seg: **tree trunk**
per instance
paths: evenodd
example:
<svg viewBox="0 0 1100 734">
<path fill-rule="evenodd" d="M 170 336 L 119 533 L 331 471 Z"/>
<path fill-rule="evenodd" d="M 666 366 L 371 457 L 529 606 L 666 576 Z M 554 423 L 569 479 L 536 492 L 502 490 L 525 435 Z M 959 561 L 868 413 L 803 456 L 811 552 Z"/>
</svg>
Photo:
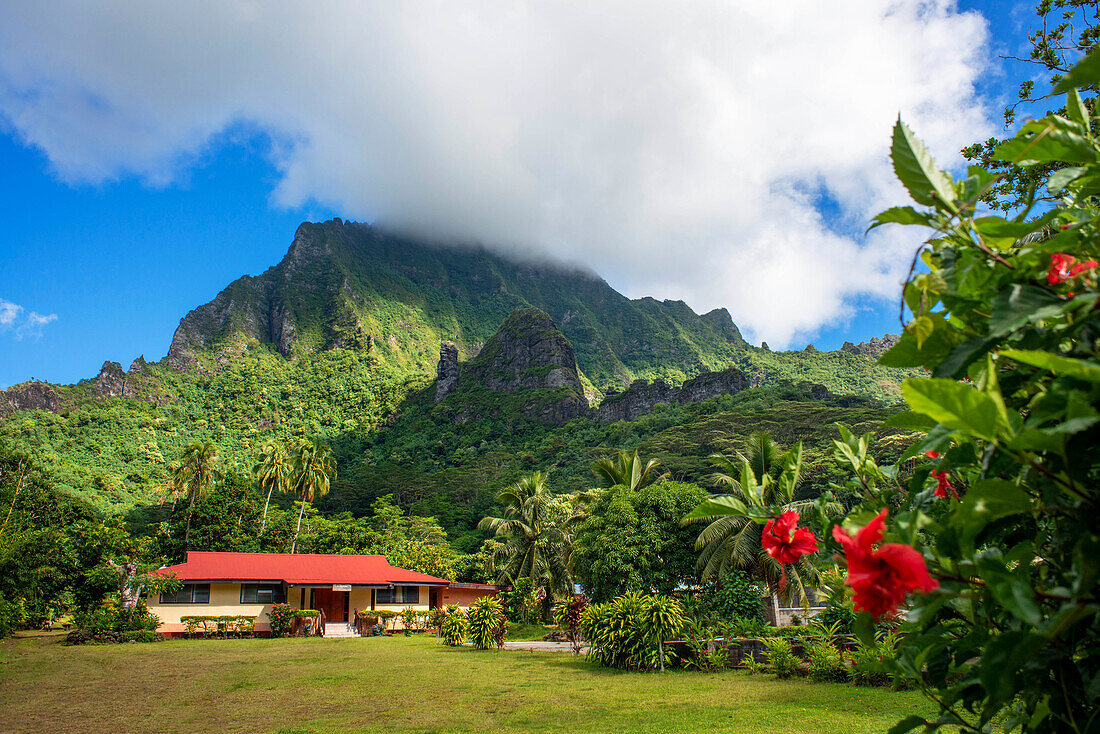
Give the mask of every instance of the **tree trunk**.
<svg viewBox="0 0 1100 734">
<path fill-rule="evenodd" d="M 119 564 L 112 560 L 107 560 L 108 565 L 120 572 L 120 594 L 122 610 L 131 611 L 137 608 L 141 596 L 142 586 L 137 583 L 137 564 L 133 562 L 127 562 Z"/>
<path fill-rule="evenodd" d="M 271 495 L 274 487 L 273 483 L 269 489 L 265 505 L 260 535 L 262 536 L 264 532 L 266 525 L 266 519 L 268 511 Z"/>
<path fill-rule="evenodd" d="M 665 672 L 665 660 L 663 650 L 663 635 L 659 635 L 658 640 L 659 664 L 661 672 Z"/>
<path fill-rule="evenodd" d="M 296 533 L 292 544 L 291 554 L 295 553 L 296 544 L 297 538 L 300 533 L 300 528 L 303 514 L 304 514 L 305 501 L 303 499 L 297 523 Z"/>
<path fill-rule="evenodd" d="M 187 523 L 185 533 L 185 550 L 189 550 L 189 532 L 192 518 L 194 501 L 195 501 L 195 495 L 193 492 L 190 498 Z"/>
</svg>

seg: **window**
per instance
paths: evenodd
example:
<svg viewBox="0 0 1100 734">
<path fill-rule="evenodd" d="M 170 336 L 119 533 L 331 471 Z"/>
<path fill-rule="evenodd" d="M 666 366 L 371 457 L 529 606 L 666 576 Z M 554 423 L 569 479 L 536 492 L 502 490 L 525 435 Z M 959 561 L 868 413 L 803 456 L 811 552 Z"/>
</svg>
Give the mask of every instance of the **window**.
<svg viewBox="0 0 1100 734">
<path fill-rule="evenodd" d="M 241 604 L 260 604 L 262 605 L 285 602 L 285 590 L 282 584 L 241 584 Z"/>
<path fill-rule="evenodd" d="M 418 586 L 401 586 L 382 589 L 377 589 L 375 593 L 375 604 L 420 604 L 420 590 Z"/>
<path fill-rule="evenodd" d="M 160 604 L 208 604 L 210 596 L 210 584 L 184 584 L 182 588 L 173 593 L 161 593 L 160 598 Z"/>
</svg>

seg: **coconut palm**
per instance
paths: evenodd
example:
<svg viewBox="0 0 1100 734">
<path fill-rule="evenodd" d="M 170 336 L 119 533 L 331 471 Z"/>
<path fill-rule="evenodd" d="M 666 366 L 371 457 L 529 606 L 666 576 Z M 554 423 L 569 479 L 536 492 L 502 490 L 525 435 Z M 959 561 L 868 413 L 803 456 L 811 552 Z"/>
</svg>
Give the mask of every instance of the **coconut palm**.
<svg viewBox="0 0 1100 734">
<path fill-rule="evenodd" d="M 744 570 L 767 585 L 772 592 L 781 592 L 790 598 L 806 599 L 806 588 L 814 589 L 821 584 L 820 575 L 809 558 L 804 557 L 786 569 L 786 585 L 783 589 L 784 566 L 764 552 L 761 539 L 763 522 L 790 510 L 798 511 L 803 518 L 816 516 L 820 507 L 812 500 L 794 500 L 795 492 L 801 481 L 802 446 L 800 442 L 784 455 L 767 434 L 756 434 L 750 441 L 747 454 L 739 454 L 737 462 L 721 454 L 712 455 L 711 462 L 717 471 L 711 477 L 712 482 L 727 492 L 704 501 L 683 519 L 682 525 L 707 523 L 698 537 L 694 548 L 700 553 L 697 565 L 703 581 L 721 577 L 733 569 Z M 824 504 L 824 513 L 830 516 L 840 514 L 843 509 L 839 503 L 832 502 Z"/>
<path fill-rule="evenodd" d="M 293 463 L 290 457 L 280 445 L 273 442 L 266 442 L 257 456 L 257 462 L 253 468 L 253 475 L 262 489 L 266 487 L 267 491 L 260 535 L 263 535 L 266 525 L 266 519 L 272 494 L 276 488 L 283 494 L 290 492 L 293 475 Z"/>
<path fill-rule="evenodd" d="M 623 485 L 635 490 L 666 479 L 670 476 L 666 473 L 659 474 L 657 467 L 661 464 L 656 458 L 645 462 L 639 457 L 637 449 L 632 452 L 619 451 L 615 458 L 603 458 L 595 462 L 592 467 L 592 471 L 595 476 L 600 487 L 607 487 Z"/>
<path fill-rule="evenodd" d="M 292 490 L 299 498 L 301 506 L 291 552 L 294 553 L 306 504 L 327 494 L 336 475 L 336 464 L 330 448 L 304 440 L 299 446 L 294 460 Z"/>
<path fill-rule="evenodd" d="M 569 513 L 563 510 L 561 501 L 552 494 L 547 483 L 547 477 L 539 471 L 523 477 L 499 493 L 496 499 L 503 509 L 501 517 L 484 517 L 477 527 L 490 531 L 504 543 L 504 562 L 500 568 L 498 582 L 527 577 L 545 589 L 544 612 L 548 610 L 554 592 L 568 593 L 572 591 L 568 562 L 571 539 L 565 527 Z"/>
<path fill-rule="evenodd" d="M 216 446 L 211 442 L 191 441 L 178 459 L 179 469 L 174 471 L 170 481 L 181 483 L 188 498 L 188 515 L 184 541 L 186 548 L 189 541 L 189 535 L 194 505 L 204 491 L 212 487 L 224 474 L 218 455 Z"/>
</svg>

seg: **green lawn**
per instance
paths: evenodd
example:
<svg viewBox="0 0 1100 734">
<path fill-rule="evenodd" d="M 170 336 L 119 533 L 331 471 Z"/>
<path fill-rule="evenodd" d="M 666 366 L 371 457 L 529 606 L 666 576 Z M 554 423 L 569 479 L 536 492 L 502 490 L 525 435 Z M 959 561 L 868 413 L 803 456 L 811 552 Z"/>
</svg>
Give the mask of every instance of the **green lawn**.
<svg viewBox="0 0 1100 734">
<path fill-rule="evenodd" d="M 437 645 L 433 636 L 327 640 L 317 638 L 276 640 L 178 641 L 142 645 L 63 647 L 58 636 L 19 637 L 0 643 L 0 730 L 47 732 L 184 732 L 207 731 L 327 732 L 442 731 L 697 732 L 805 732 L 809 734 L 881 732 L 908 713 L 931 713 L 919 694 L 800 681 L 782 682 L 737 671 L 713 675 L 679 671 L 662 674 L 633 674 L 601 669 L 566 654 L 452 649 Z"/>
</svg>

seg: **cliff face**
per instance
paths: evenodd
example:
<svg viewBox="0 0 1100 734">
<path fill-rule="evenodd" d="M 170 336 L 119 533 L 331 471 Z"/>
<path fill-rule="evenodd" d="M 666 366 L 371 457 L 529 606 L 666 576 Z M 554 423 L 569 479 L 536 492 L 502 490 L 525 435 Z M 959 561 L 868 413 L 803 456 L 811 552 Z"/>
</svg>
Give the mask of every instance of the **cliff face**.
<svg viewBox="0 0 1100 734">
<path fill-rule="evenodd" d="M 608 396 L 596 410 L 596 418 L 602 422 L 631 421 L 648 414 L 658 405 L 676 403 L 684 404 L 703 401 L 724 394 L 735 394 L 749 387 L 749 381 L 743 372 L 734 367 L 720 372 L 705 372 L 685 382 L 679 387 L 670 386 L 660 380 L 649 383 L 645 381 L 635 381 L 626 391 Z"/>
<path fill-rule="evenodd" d="M 869 340 L 855 344 L 846 341 L 841 348 L 842 351 L 865 356 L 875 360 L 879 358 L 887 351 L 898 343 L 900 339 L 899 335 L 887 334 L 882 337 L 873 337 Z"/>
<path fill-rule="evenodd" d="M 483 416 L 497 408 L 491 405 L 479 405 L 474 397 L 479 389 L 518 396 L 522 402 L 514 407 L 528 418 L 555 425 L 589 414 L 589 407 L 580 378 L 572 346 L 547 314 L 537 309 L 521 309 L 512 313 L 472 360 L 461 364 L 457 361 L 457 348 L 452 344 L 444 341 L 440 351 L 435 397 L 436 403 L 453 394 L 453 403 L 462 405 L 456 416 L 459 422 Z"/>
<path fill-rule="evenodd" d="M 18 411 L 36 409 L 56 413 L 62 409 L 64 402 L 57 390 L 50 384 L 38 381 L 19 384 L 0 392 L 0 418 L 5 418 Z"/>
</svg>

